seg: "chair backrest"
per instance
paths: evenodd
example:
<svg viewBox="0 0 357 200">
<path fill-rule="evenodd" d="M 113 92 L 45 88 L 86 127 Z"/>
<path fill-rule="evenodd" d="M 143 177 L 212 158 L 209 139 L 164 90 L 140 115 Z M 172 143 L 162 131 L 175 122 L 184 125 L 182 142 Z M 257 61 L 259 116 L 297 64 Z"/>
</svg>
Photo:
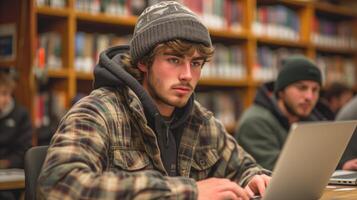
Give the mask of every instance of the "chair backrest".
<svg viewBox="0 0 357 200">
<path fill-rule="evenodd" d="M 37 180 L 47 153 L 48 146 L 35 146 L 37 147 L 32 147 L 26 152 L 25 157 L 25 199 L 28 200 L 35 200 L 36 198 L 36 194 Z"/>
</svg>

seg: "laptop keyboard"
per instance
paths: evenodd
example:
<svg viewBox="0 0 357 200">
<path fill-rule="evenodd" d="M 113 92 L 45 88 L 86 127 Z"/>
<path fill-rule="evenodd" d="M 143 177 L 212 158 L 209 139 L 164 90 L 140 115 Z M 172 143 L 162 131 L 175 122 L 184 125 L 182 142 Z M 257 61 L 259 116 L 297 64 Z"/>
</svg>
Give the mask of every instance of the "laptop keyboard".
<svg viewBox="0 0 357 200">
<path fill-rule="evenodd" d="M 348 179 L 357 178 L 357 172 L 355 173 L 348 174 L 340 175 L 333 176 L 333 178 L 344 178 Z"/>
</svg>

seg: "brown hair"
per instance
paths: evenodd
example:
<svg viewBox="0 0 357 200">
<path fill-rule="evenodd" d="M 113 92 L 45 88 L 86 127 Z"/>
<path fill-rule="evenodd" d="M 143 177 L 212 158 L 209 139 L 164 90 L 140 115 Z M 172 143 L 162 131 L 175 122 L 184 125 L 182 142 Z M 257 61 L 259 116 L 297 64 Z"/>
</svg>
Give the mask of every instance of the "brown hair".
<svg viewBox="0 0 357 200">
<path fill-rule="evenodd" d="M 214 47 L 208 47 L 200 43 L 194 43 L 182 40 L 176 39 L 169 41 L 156 45 L 157 46 L 138 61 L 142 63 L 151 67 L 155 56 L 156 55 L 161 52 L 165 49 L 171 49 L 175 52 L 186 55 L 193 55 L 196 49 L 200 55 L 204 57 L 204 62 L 209 62 L 213 56 L 214 52 Z M 138 69 L 137 64 L 139 63 L 133 63 L 131 58 L 129 54 L 123 56 L 121 61 L 125 70 L 141 83 L 143 79 L 143 73 Z"/>
</svg>

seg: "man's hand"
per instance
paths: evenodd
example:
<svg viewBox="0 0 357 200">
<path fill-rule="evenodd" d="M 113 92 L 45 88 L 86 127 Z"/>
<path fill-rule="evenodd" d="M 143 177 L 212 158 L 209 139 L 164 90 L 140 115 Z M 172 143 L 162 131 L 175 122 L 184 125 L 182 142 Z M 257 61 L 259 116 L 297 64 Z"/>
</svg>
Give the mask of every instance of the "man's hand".
<svg viewBox="0 0 357 200">
<path fill-rule="evenodd" d="M 249 182 L 245 188 L 244 188 L 251 198 L 252 197 L 255 195 L 258 195 L 263 196 L 266 188 L 270 181 L 271 177 L 268 176 L 264 174 L 262 175 L 255 175 Z"/>
<path fill-rule="evenodd" d="M 357 158 L 353 159 L 346 161 L 343 165 L 342 169 L 345 170 L 355 170 L 353 171 L 357 170 Z"/>
<path fill-rule="evenodd" d="M 208 200 L 206 199 L 215 200 L 249 200 L 249 196 L 247 192 L 236 183 L 229 180 L 230 179 L 216 178 L 210 178 L 208 179 L 203 180 L 197 182 L 198 190 L 198 200 Z"/>
</svg>

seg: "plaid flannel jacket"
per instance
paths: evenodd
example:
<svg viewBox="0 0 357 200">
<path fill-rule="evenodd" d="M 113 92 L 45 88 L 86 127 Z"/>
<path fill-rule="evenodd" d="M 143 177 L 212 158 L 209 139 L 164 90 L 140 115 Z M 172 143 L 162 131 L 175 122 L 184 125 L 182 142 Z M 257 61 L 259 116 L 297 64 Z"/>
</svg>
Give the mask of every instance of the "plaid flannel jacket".
<svg viewBox="0 0 357 200">
<path fill-rule="evenodd" d="M 39 199 L 94 199 L 197 199 L 197 181 L 211 177 L 228 178 L 244 185 L 248 182 L 253 175 L 262 173 L 263 169 L 256 164 L 252 157 L 245 152 L 225 130 L 222 124 L 213 117 L 211 112 L 207 111 L 196 102 L 191 115 L 185 125 L 178 152 L 178 171 L 181 176 L 173 177 L 168 177 L 160 157 L 160 153 L 154 132 L 147 124 L 142 105 L 137 96 L 130 90 L 126 88 L 102 88 L 94 90 L 89 96 L 84 98 L 72 108 L 60 122 L 58 129 L 53 137 L 39 178 L 37 194 Z"/>
</svg>

